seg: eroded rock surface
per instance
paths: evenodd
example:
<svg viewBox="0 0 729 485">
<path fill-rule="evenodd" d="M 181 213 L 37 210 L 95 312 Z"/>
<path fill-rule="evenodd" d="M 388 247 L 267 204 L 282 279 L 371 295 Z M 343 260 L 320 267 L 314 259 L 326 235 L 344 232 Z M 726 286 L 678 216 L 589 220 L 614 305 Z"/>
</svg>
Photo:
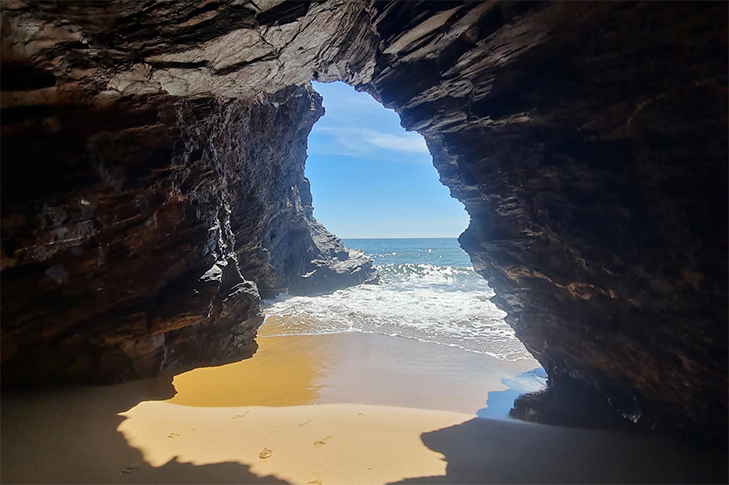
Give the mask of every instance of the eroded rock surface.
<svg viewBox="0 0 729 485">
<path fill-rule="evenodd" d="M 300 293 L 314 293 L 362 282 L 372 273 L 371 261 L 358 254 L 352 259 L 342 243 L 313 218 L 308 181 L 303 177 L 306 142 L 311 126 L 323 113 L 320 97 L 308 87 L 294 87 L 253 100 L 181 99 L 162 95 L 123 100 L 112 109 L 48 106 L 40 113 L 25 113 L 22 126 L 12 122 L 3 126 L 3 176 L 14 183 L 3 188 L 3 352 L 3 379 L 6 384 L 32 384 L 59 380 L 114 381 L 156 374 L 160 369 L 234 360 L 249 356 L 257 349 L 254 338 L 262 319 L 259 291 L 268 296 L 291 287 Z M 344 262 L 349 270 L 329 278 L 327 286 L 301 284 L 305 274 L 339 268 Z"/>
<path fill-rule="evenodd" d="M 648 426 L 727 429 L 727 3 L 350 2 L 186 1 L 170 2 L 3 2 L 3 346 L 36 349 L 36 336 L 83 335 L 59 314 L 85 314 L 100 300 L 116 313 L 123 307 L 84 283 L 73 296 L 63 293 L 76 278 L 84 279 L 106 264 L 102 280 L 117 281 L 114 295 L 149 295 L 190 274 L 182 289 L 208 295 L 201 279 L 218 263 L 221 275 L 203 306 L 229 295 L 243 279 L 271 289 L 299 284 L 281 277 L 293 265 L 297 274 L 318 279 L 316 251 L 339 260 L 339 245 L 323 250 L 310 216 L 282 224 L 288 205 L 310 207 L 303 177 L 280 193 L 275 183 L 303 170 L 303 156 L 283 164 L 277 150 L 301 150 L 318 107 L 304 86 L 309 79 L 347 81 L 399 112 L 404 127 L 424 134 L 442 180 L 465 205 L 473 220 L 460 242 L 497 292 L 496 302 L 519 337 L 548 371 L 552 389 L 569 388 L 596 395 L 622 416 Z M 133 225 L 154 248 L 153 279 L 139 283 L 126 274 L 128 254 L 98 249 L 122 239 L 128 221 L 149 220 L 154 212 L 160 232 Z M 105 202 L 121 211 L 112 224 L 123 224 L 104 240 L 85 214 Z M 250 177 L 266 182 L 254 190 L 285 196 L 256 198 L 272 206 L 263 210 L 245 196 Z M 286 262 L 295 252 L 287 243 L 303 235 L 311 241 L 304 257 Z M 58 293 L 57 308 L 32 310 L 38 295 Z M 148 202 L 138 202 L 127 181 L 144 180 Z M 83 242 L 84 267 L 71 266 L 74 244 L 77 238 Z M 249 166 L 244 151 L 264 155 L 272 164 Z M 22 338 L 14 334 L 26 321 L 38 322 Z M 97 191 L 114 193 L 120 199 L 91 197 Z M 16 352 L 18 367 L 31 356 Z"/>
</svg>

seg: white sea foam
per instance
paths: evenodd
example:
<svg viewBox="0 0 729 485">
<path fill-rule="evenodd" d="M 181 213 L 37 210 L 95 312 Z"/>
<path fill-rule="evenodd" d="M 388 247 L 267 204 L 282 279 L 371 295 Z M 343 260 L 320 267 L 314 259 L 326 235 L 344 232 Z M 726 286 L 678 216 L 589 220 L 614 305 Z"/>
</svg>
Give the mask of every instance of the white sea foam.
<svg viewBox="0 0 729 485">
<path fill-rule="evenodd" d="M 362 285 L 337 291 L 328 295 L 308 297 L 282 295 L 265 303 L 267 335 L 320 334 L 346 332 L 364 332 L 404 337 L 456 347 L 493 356 L 508 361 L 531 359 L 530 355 L 516 338 L 512 329 L 502 320 L 506 314 L 489 301 L 494 293 L 485 280 L 469 268 L 405 263 L 379 266 L 382 285 Z"/>
</svg>

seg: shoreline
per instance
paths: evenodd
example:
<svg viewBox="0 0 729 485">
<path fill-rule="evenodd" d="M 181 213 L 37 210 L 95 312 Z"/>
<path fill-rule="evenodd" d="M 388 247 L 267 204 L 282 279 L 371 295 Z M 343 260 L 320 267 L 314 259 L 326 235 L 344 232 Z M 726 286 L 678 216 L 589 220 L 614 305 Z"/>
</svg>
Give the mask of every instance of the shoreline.
<svg viewBox="0 0 729 485">
<path fill-rule="evenodd" d="M 490 356 L 448 346 L 405 338 L 357 332 L 316 335 L 265 335 L 258 338 L 259 349 L 252 358 L 228 365 L 195 369 L 175 376 L 173 382 L 178 394 L 169 402 L 180 405 L 213 407 L 228 406 L 289 406 L 313 404 L 355 403 L 464 413 L 474 416 L 481 411 L 489 417 L 506 416 L 515 397 L 525 390 L 537 390 L 540 383 L 521 376 L 542 367 L 534 360 L 503 361 Z"/>
</svg>

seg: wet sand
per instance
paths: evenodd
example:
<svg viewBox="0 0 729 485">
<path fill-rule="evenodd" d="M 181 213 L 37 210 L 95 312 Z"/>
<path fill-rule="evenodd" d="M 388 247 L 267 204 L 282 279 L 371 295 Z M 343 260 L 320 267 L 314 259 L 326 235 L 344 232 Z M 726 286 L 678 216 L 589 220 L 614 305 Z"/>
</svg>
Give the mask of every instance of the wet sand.
<svg viewBox="0 0 729 485">
<path fill-rule="evenodd" d="M 508 384 L 532 363 L 504 364 L 461 350 L 404 339 L 362 334 L 260 338 L 261 351 L 249 360 L 227 366 L 193 371 L 174 377 L 175 390 L 170 376 L 113 386 L 61 388 L 2 395 L 2 483 L 291 483 L 309 485 L 360 483 L 580 483 L 706 482 L 726 480 L 726 450 L 702 449 L 666 438 L 603 431 L 571 429 L 473 417 L 498 397 L 509 393 Z"/>
<path fill-rule="evenodd" d="M 490 393 L 503 393 L 509 389 L 506 382 L 523 373 L 540 367 L 533 359 L 510 362 L 452 347 L 402 338 L 360 333 L 324 335 L 266 336 L 258 337 L 259 349 L 251 359 L 219 367 L 197 369 L 174 377 L 173 383 L 178 393 L 170 403 L 191 406 L 287 406 L 334 403 L 356 403 L 450 411 L 475 415 L 478 410 L 486 408 Z M 505 416 L 511 404 L 501 403 L 500 415 Z"/>
</svg>

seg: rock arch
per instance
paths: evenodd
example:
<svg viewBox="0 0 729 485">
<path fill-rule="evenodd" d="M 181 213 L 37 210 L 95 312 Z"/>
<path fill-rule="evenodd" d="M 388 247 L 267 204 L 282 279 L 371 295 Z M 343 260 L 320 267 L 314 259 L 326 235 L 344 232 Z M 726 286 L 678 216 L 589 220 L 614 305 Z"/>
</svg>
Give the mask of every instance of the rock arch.
<svg viewBox="0 0 729 485">
<path fill-rule="evenodd" d="M 303 171 L 306 137 L 322 106 L 306 82 L 342 80 L 368 93 L 400 114 L 403 126 L 424 135 L 442 180 L 465 205 L 473 221 L 460 240 L 477 268 L 492 284 L 515 332 L 548 371 L 553 389 L 577 389 L 598 395 L 625 416 L 649 426 L 708 429 L 727 420 L 727 85 L 726 4 L 484 2 L 480 3 L 205 1 L 177 2 L 6 2 L 2 4 L 3 138 L 2 331 L 4 383 L 66 379 L 117 380 L 158 372 L 159 367 L 250 355 L 260 315 L 257 291 L 291 285 L 313 261 L 346 256 L 339 242 L 311 219 L 311 201 Z"/>
</svg>

